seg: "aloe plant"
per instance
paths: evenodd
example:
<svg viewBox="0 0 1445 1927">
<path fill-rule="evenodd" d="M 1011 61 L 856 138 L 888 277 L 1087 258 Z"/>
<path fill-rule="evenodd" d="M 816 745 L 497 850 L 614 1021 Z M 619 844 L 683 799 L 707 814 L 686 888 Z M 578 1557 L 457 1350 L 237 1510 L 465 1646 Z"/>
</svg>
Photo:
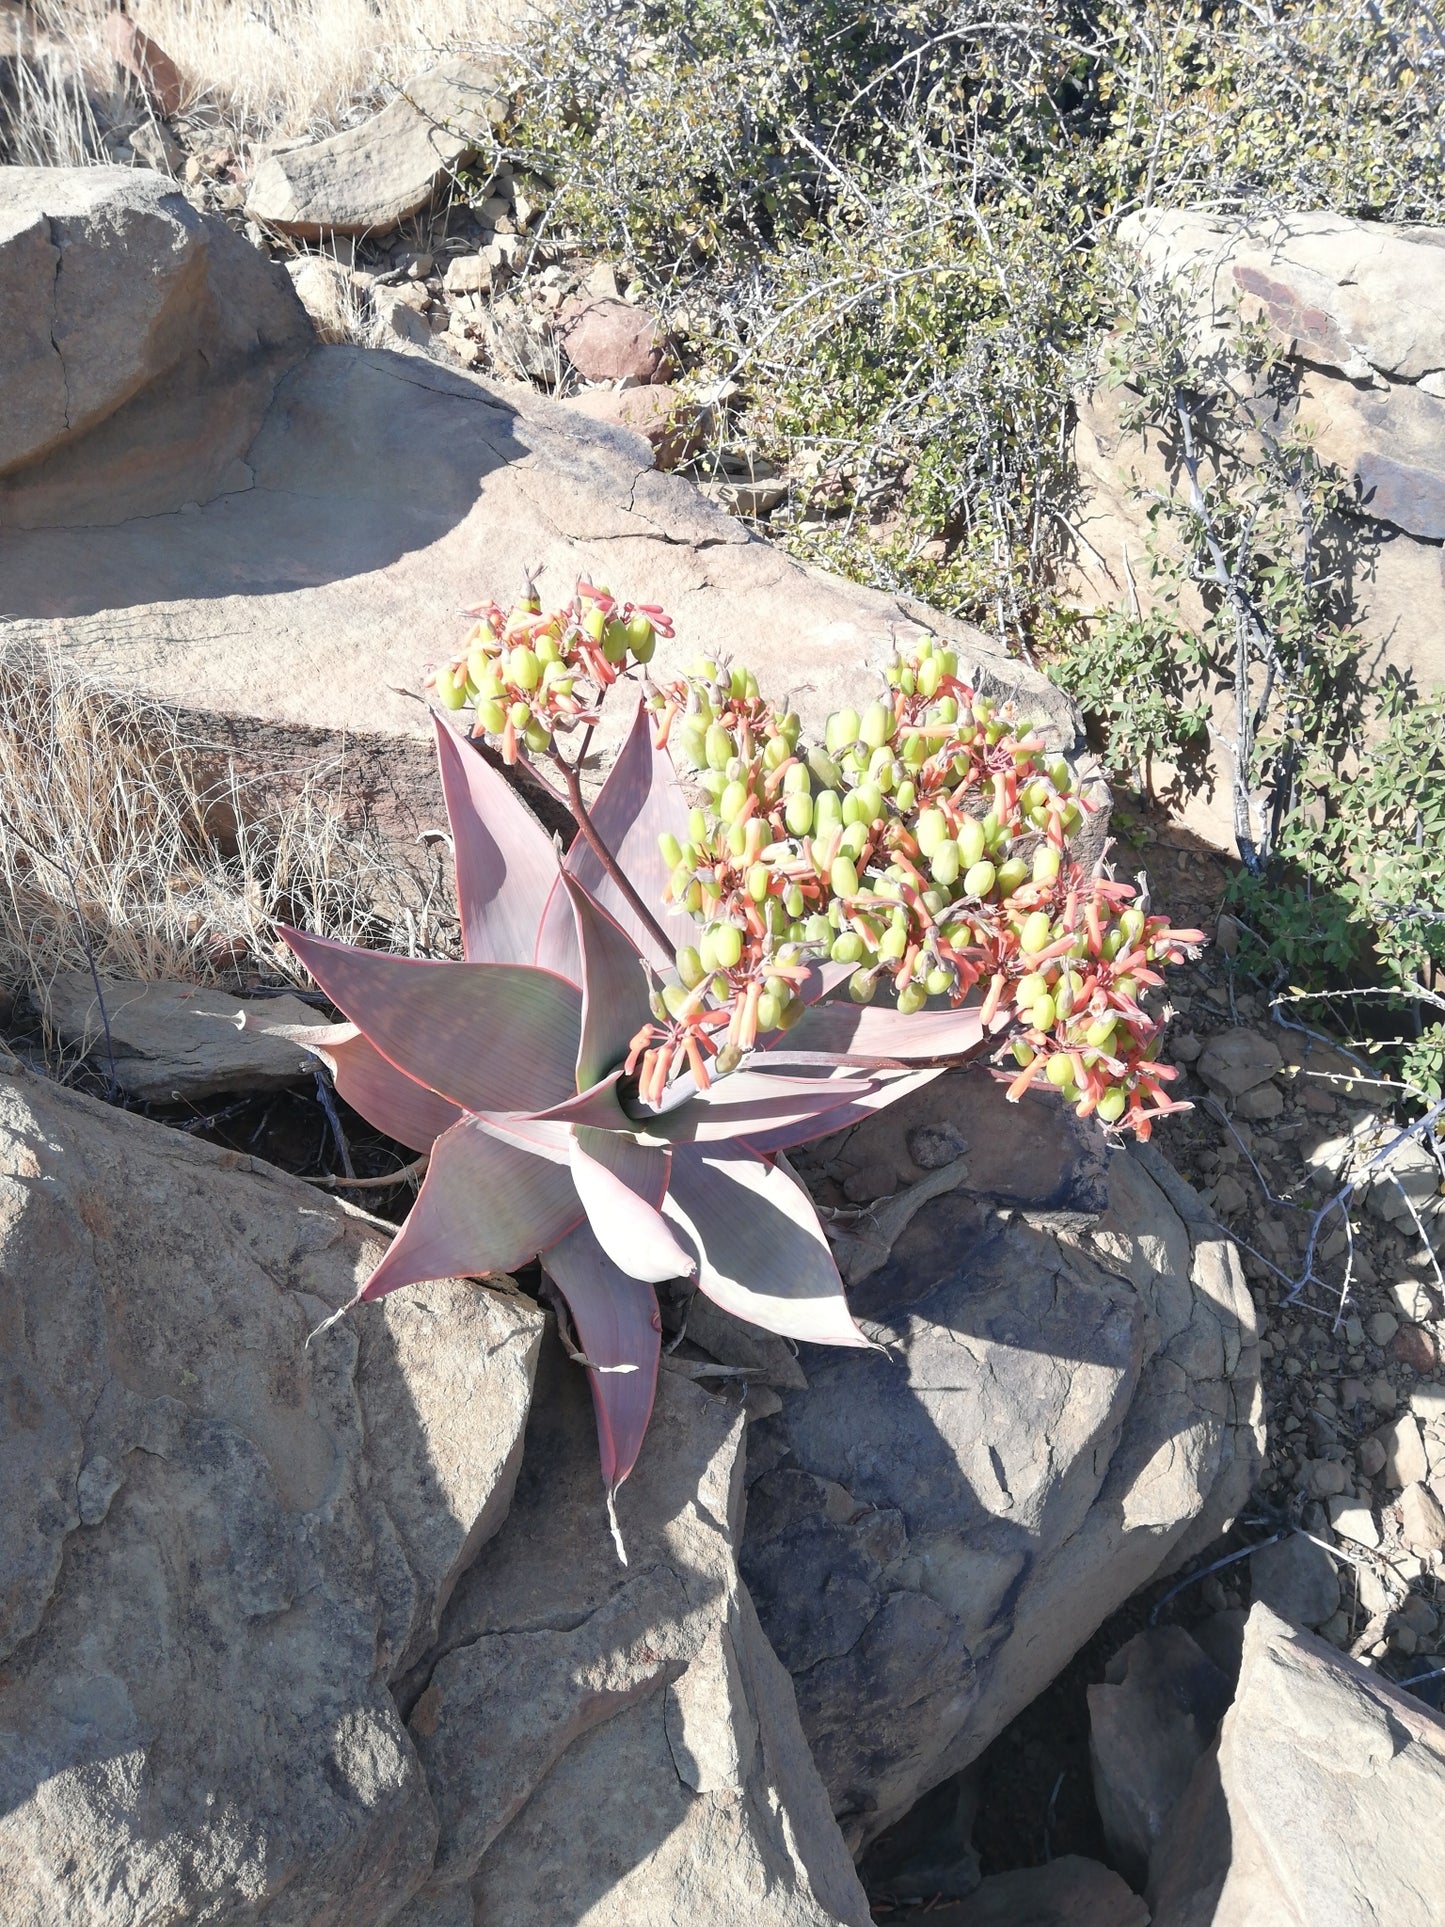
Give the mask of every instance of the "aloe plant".
<svg viewBox="0 0 1445 1927">
<path fill-rule="evenodd" d="M 765 702 L 750 672 L 706 660 L 638 705 L 625 746 L 591 809 L 583 799 L 581 769 L 608 691 L 650 658 L 668 617 L 588 584 L 546 615 L 531 583 L 511 613 L 485 603 L 461 658 L 434 671 L 430 683 L 447 710 L 473 709 L 473 727 L 510 765 L 524 758 L 559 775 L 579 834 L 564 856 L 472 742 L 434 717 L 455 861 L 464 960 L 421 963 L 288 931 L 287 940 L 350 1023 L 294 1035 L 329 1058 L 339 1092 L 374 1124 L 430 1157 L 417 1204 L 360 1298 L 439 1276 L 510 1271 L 537 1256 L 568 1311 L 594 1397 L 608 1509 L 637 1459 L 652 1408 L 661 1346 L 656 1284 L 687 1279 L 726 1309 L 792 1339 L 863 1346 L 816 1212 L 781 1153 L 890 1103 L 1004 1032 L 1013 1032 L 1012 1099 L 1041 1079 L 1084 1115 L 1143 1136 L 1171 1109 L 1160 1019 L 1140 1003 L 1199 933 L 1171 930 L 1129 886 L 1081 869 L 1066 847 L 1089 805 L 1039 734 L 962 681 L 956 656 L 926 636 L 893 658 L 879 700 L 829 717 L 823 744 L 802 745 L 800 719 Z M 683 792 L 665 747 L 674 727 L 700 802 Z"/>
<path fill-rule="evenodd" d="M 658 985 L 675 981 L 674 946 L 646 903 L 664 904 L 669 874 L 659 843 L 689 807 L 640 703 L 628 740 L 565 859 L 505 779 L 439 717 L 433 720 L 452 836 L 464 961 L 416 961 L 285 930 L 288 943 L 350 1023 L 299 1036 L 328 1058 L 339 1093 L 372 1124 L 431 1157 L 414 1209 L 357 1301 L 436 1277 L 508 1272 L 537 1256 L 568 1309 L 593 1394 L 608 1507 L 638 1457 L 653 1403 L 661 1346 L 656 1284 L 685 1278 L 727 1310 L 791 1339 L 863 1347 L 814 1206 L 778 1156 L 789 1146 L 837 1129 L 904 1094 L 986 1040 L 978 1008 L 903 1013 L 816 1000 L 849 972 L 815 964 L 797 972 L 801 1019 L 725 1076 L 676 1075 L 655 1103 L 643 1102 L 626 1068 L 653 1027 Z"/>
</svg>

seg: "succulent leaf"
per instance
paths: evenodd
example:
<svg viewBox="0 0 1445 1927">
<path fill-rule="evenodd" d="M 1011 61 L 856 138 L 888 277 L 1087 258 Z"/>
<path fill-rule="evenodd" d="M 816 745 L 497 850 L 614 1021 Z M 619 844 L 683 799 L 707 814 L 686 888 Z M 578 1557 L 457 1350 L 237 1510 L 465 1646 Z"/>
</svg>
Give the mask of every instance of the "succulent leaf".
<svg viewBox="0 0 1445 1927">
<path fill-rule="evenodd" d="M 629 1275 L 652 1283 L 692 1275 L 696 1267 L 690 1254 L 681 1246 L 659 1210 L 667 1190 L 670 1154 L 664 1147 L 644 1145 L 631 1136 L 580 1126 L 572 1133 L 571 1173 L 595 1237 L 610 1260 Z"/>
<path fill-rule="evenodd" d="M 788 1338 L 866 1348 L 870 1342 L 852 1321 L 835 1263 L 809 1197 L 786 1173 L 742 1146 L 677 1147 L 664 1212 L 698 1260 L 698 1287 L 725 1310 Z"/>
<path fill-rule="evenodd" d="M 442 717 L 434 715 L 438 757 L 452 838 L 464 954 L 471 963 L 533 964 L 537 937 L 559 864 L 554 844 L 510 784 L 487 763 L 479 751 L 462 741 Z"/>
<path fill-rule="evenodd" d="M 689 805 L 666 751 L 653 746 L 649 714 L 640 700 L 631 730 L 591 809 L 592 821 L 602 841 L 644 901 L 663 917 L 667 906 L 664 893 L 670 874 L 662 859 L 657 839 L 686 819 Z M 621 895 L 582 836 L 577 837 L 568 850 L 564 866 L 632 938 L 638 949 L 660 968 L 671 969 L 672 953 L 662 951 Z"/>
<path fill-rule="evenodd" d="M 839 1002 L 814 1003 L 786 1036 L 784 1047 L 788 1052 L 826 1052 L 833 1055 L 913 1062 L 939 1057 L 956 1058 L 983 1045 L 991 1035 L 1009 1027 L 1006 1019 L 985 1027 L 979 1006 L 972 1004 L 945 1010 L 924 1010 L 909 1014 L 895 1009 Z"/>
<path fill-rule="evenodd" d="M 874 1080 L 867 1093 L 823 1114 L 814 1121 L 785 1121 L 747 1131 L 746 1142 L 751 1149 L 766 1156 L 848 1128 L 864 1120 L 880 1109 L 910 1094 L 940 1075 L 947 1066 L 932 1065 L 918 1069 L 883 1072 Z"/>
<path fill-rule="evenodd" d="M 437 1138 L 462 1118 L 462 1109 L 393 1066 L 353 1024 L 342 1027 L 349 1034 L 310 1046 L 329 1063 L 338 1095 L 378 1130 L 419 1152 L 429 1152 Z"/>
<path fill-rule="evenodd" d="M 358 948 L 284 928 L 281 934 L 324 990 L 393 1065 L 468 1111 L 543 1111 L 574 1094 L 576 1054 L 581 1031 L 581 991 L 554 974 L 526 966 L 420 961 Z"/>
<path fill-rule="evenodd" d="M 581 957 L 582 1010 L 581 1031 L 576 1068 L 577 1091 L 587 1091 L 625 1058 L 631 1038 L 650 1018 L 649 987 L 643 961 L 634 943 L 609 913 L 600 907 L 576 878 L 565 874 L 563 881 L 576 921 Z"/>
<path fill-rule="evenodd" d="M 495 1135 L 479 1118 L 465 1118 L 436 1140 L 422 1188 L 403 1227 L 359 1297 L 369 1302 L 405 1285 L 434 1279 L 510 1271 L 563 1237 L 584 1215 L 569 1168 Z"/>
<path fill-rule="evenodd" d="M 677 1103 L 646 1120 L 648 1133 L 680 1144 L 746 1140 L 754 1143 L 759 1132 L 788 1129 L 790 1142 L 802 1142 L 837 1128 L 830 1120 L 832 1112 L 886 1090 L 885 1075 L 791 1075 L 766 1069 L 743 1068 L 713 1082 L 706 1091 L 694 1090 Z"/>
<path fill-rule="evenodd" d="M 621 1272 L 608 1258 L 585 1221 L 543 1255 L 542 1264 L 565 1299 L 585 1358 L 593 1368 L 588 1373 L 596 1415 L 603 1480 L 610 1497 L 631 1472 L 641 1447 L 654 1402 L 660 1350 L 660 1317 L 652 1285 Z"/>
</svg>

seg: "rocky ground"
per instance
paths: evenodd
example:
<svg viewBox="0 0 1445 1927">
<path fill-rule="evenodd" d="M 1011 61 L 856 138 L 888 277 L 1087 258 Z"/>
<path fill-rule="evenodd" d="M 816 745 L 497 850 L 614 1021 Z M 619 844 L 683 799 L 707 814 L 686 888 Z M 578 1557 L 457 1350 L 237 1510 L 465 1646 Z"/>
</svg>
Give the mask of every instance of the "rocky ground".
<svg viewBox="0 0 1445 1927">
<path fill-rule="evenodd" d="M 253 1467 L 256 1619 L 318 1591 L 348 1624 L 384 1609 L 388 1640 L 343 1679 L 302 1682 L 393 1747 L 388 1794 L 401 1818 L 402 1846 L 367 1831 L 362 1763 L 304 1759 L 305 1785 L 331 1785 L 325 1866 L 289 1812 L 265 1820 L 328 1906 L 386 1858 L 413 1927 L 488 1917 L 531 1920 L 553 1890 L 556 1836 L 597 1811 L 588 1851 L 568 1860 L 577 1918 L 629 1920 L 666 1905 L 696 1914 L 696 1884 L 745 1919 L 756 1872 L 784 1922 L 862 1918 L 855 1852 L 875 1919 L 923 1910 L 962 1927 L 1029 1918 L 1126 1926 L 1183 1919 L 1208 1830 L 1212 1736 L 1235 1824 L 1246 1808 L 1298 1848 L 1249 1775 L 1261 1760 L 1309 1806 L 1324 1768 L 1287 1752 L 1303 1734 L 1394 1719 L 1421 1787 L 1441 1751 L 1422 1710 L 1444 1683 L 1445 1397 L 1439 1172 L 1418 1150 L 1322 1220 L 1319 1208 L 1390 1139 L 1390 1091 L 1243 971 L 1222 902 L 1226 867 L 1170 824 L 1119 810 L 1118 869 L 1148 868 L 1156 906 L 1219 939 L 1170 981 L 1170 1046 L 1194 1109 L 1159 1132 L 1163 1160 L 1120 1152 L 1034 1098 L 1014 1112 L 979 1099 L 980 1078 L 941 1080 L 942 1109 L 798 1160 L 834 1221 L 859 1314 L 891 1341 L 902 1372 L 868 1357 L 800 1361 L 706 1315 L 668 1307 L 675 1455 L 656 1454 L 649 1477 L 682 1493 L 636 1579 L 637 1638 L 607 1545 L 592 1568 L 576 1548 L 597 1517 L 584 1399 L 555 1356 L 542 1370 L 571 1389 L 528 1408 L 542 1321 L 526 1293 L 501 1300 L 519 1360 L 515 1400 L 487 1491 L 442 1494 L 407 1594 L 391 1541 L 408 1508 L 334 1499 L 326 1453 L 369 1491 L 368 1379 L 325 1387 L 330 1355 L 300 1353 L 330 1416 L 299 1496 Z M 550 468 L 574 491 L 549 497 L 562 533 L 614 524 L 674 562 L 693 514 L 698 620 L 714 620 L 741 532 L 607 439 L 587 447 L 605 482 L 574 483 L 572 435 L 497 408 L 526 454 L 476 482 L 473 370 L 557 394 L 590 419 L 637 429 L 670 468 L 711 437 L 699 484 L 730 514 L 757 521 L 785 507 L 788 485 L 727 448 L 724 394 L 685 401 L 668 379 L 706 318 L 649 314 L 627 269 L 540 235 L 527 183 L 498 167 L 464 199 L 437 198 L 428 144 L 395 101 L 393 166 L 366 182 L 354 130 L 292 154 L 245 155 L 178 119 L 119 134 L 114 155 L 173 171 L 191 204 L 284 265 L 323 338 L 380 344 L 458 371 L 406 365 L 383 447 L 392 455 L 435 392 L 456 417 L 458 491 L 469 513 Z M 404 1162 L 298 1066 L 164 1060 L 178 1020 L 138 986 L 117 1010 L 115 1075 L 98 1052 L 85 980 L 73 983 L 66 1076 L 142 1115 L 125 1119 L 5 1066 L 8 1134 L 23 1158 L 79 1186 L 72 1211 L 107 1261 L 65 1277 L 81 1322 L 117 1293 L 159 1320 L 152 1251 L 131 1221 L 132 1171 L 173 1166 L 163 1248 L 206 1330 L 239 1290 L 219 1234 L 194 1255 L 196 1202 L 229 1185 L 277 1250 L 244 1279 L 276 1370 L 253 1396 L 285 1462 L 301 1296 L 339 1304 L 363 1225 L 268 1171 L 369 1175 Z M 196 1426 L 244 1458 L 254 1423 L 186 1334 L 155 1326 L 143 1396 L 122 1344 L 73 1424 L 65 1361 L 34 1362 L 62 1504 L 37 1513 L 24 1621 L 41 1625 L 54 1706 L 88 1692 L 65 1629 L 163 1534 L 179 1571 L 193 1548 L 162 1487 L 189 1466 L 187 1442 L 151 1452 L 198 1384 Z M 111 1750 L 150 1744 L 171 1716 L 114 1624 L 105 1662 L 125 1685 L 85 1714 Z M 398 1307 L 392 1340 L 435 1430 L 475 1423 L 456 1403 Z M 678 1813 L 667 1856 L 637 1855 L 636 1820 L 608 1795 L 635 1773 Z M 299 1772 L 260 1695 L 239 1707 L 232 1790 L 251 1802 L 249 1718 L 285 1773 Z M 38 1784 L 85 1767 L 99 1742 L 36 1714 Z M 498 1707 L 530 1776 L 522 1799 L 494 1759 L 459 1779 Z M 1414 1693 L 1340 1711 L 1352 1675 L 1291 1626 Z M 295 1514 L 332 1533 L 320 1579 L 274 1555 Z M 35 1008 L 23 998 L 0 1014 L 16 1057 L 58 1068 Z M 32 1800 L 14 1852 L 44 1865 L 71 1817 Z M 1345 1836 L 1383 1837 L 1433 1792 L 1352 1815 Z M 13 1238 L 43 1248 L 42 1207 L 16 1178 Z M 355 368 L 353 351 L 290 341 L 294 305 L 278 275 L 283 347 Z M 84 1526 L 89 1594 L 60 1573 L 59 1546 Z M 555 1686 L 544 1705 L 518 1691 L 511 1641 Z M 336 195 L 363 182 L 372 210 L 340 228 Z M 879 619 L 862 593 L 832 585 L 858 627 Z M 1266 1461 L 1255 1469 L 1257 1328 Z M 916 1218 L 904 1192 L 953 1173 Z M 650 482 L 658 527 L 624 523 Z M 400 1216 L 409 1190 L 370 1192 L 379 1215 Z M 159 1482 L 137 1523 L 126 1478 Z M 570 1506 L 560 1526 L 547 1487 L 554 1460 Z M 229 1503 L 223 1483 L 195 1500 L 198 1519 Z M 388 572 L 348 552 L 336 578 Z M 224 1652 L 233 1600 L 208 1605 Z M 777 552 L 744 544 L 743 563 L 773 571 Z M 439 411 L 422 441 L 435 490 Z M 190 1742 L 207 1731 L 205 1694 L 188 1711 Z M 159 1586 L 164 1613 L 182 1628 L 182 1594 Z M 177 1153 L 146 1117 L 195 1141 Z M 174 1837 L 209 1837 L 199 1810 Z M 832 604 L 816 616 L 840 656 Z M 211 1444 L 184 1476 L 210 1479 Z M 105 1842 L 85 1878 L 103 1888 Z"/>
</svg>

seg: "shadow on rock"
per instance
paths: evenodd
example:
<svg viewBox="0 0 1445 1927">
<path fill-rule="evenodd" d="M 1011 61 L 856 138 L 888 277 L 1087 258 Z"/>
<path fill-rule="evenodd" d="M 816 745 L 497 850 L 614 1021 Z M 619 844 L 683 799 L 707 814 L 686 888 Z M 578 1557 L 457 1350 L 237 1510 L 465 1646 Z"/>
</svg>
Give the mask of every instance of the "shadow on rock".
<svg viewBox="0 0 1445 1927">
<path fill-rule="evenodd" d="M 972 1146 L 965 1185 L 922 1206 L 885 1263 L 850 1294 L 855 1312 L 888 1353 L 802 1352 L 806 1388 L 778 1387 L 776 1412 L 753 1426 L 744 1570 L 769 1637 L 794 1677 L 802 1720 L 835 1808 L 855 1849 L 902 1815 L 920 1794 L 966 1764 L 1050 1681 L 1108 1613 L 1141 1584 L 1215 1535 L 1247 1496 L 1257 1458 L 1258 1387 L 1253 1310 L 1235 1254 L 1187 1186 L 1149 1148 L 1105 1152 L 1100 1136 L 1045 1100 L 1012 1108 L 985 1075 L 940 1079 L 925 1115 L 904 1104 L 814 1151 L 812 1177 L 884 1170 L 904 1185 L 923 1176 L 907 1146 L 931 1156 L 950 1109 L 955 1138 Z"/>
</svg>

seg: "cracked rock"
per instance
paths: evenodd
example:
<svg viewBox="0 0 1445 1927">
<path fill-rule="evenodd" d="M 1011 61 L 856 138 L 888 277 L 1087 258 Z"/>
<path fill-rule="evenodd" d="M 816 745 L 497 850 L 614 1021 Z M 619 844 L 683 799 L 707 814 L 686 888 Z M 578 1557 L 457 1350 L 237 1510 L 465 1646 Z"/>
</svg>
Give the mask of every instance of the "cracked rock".
<svg viewBox="0 0 1445 1927">
<path fill-rule="evenodd" d="M 871 1916 L 802 1735 L 789 1679 L 761 1632 L 735 1562 L 742 1498 L 743 1422 L 740 1410 L 673 1373 L 663 1373 L 645 1451 L 616 1503 L 630 1564 L 619 1566 L 600 1498 L 593 1413 L 583 1377 L 548 1339 L 511 1518 L 457 1587 L 434 1648 L 402 1688 L 411 1736 L 431 1787 L 440 1827 L 435 1876 L 397 1923 L 404 1927 L 548 1927 L 585 1919 L 593 1927 L 704 1920 L 711 1927 L 863 1927 Z"/>
<path fill-rule="evenodd" d="M 1238 1690 L 1215 1746 L 1202 1757 L 1152 1856 L 1148 1891 L 1153 1927 L 1251 1927 L 1257 1923 L 1390 1921 L 1396 1927 L 1435 1927 L 1442 1915 L 1437 1823 L 1445 1793 L 1445 1722 L 1415 1698 L 1256 1604 L 1246 1625 Z"/>
<path fill-rule="evenodd" d="M 326 1019 L 311 1006 L 290 995 L 249 1001 L 190 984 L 101 979 L 104 1018 L 89 971 L 61 972 L 48 988 L 47 1018 L 67 1044 L 80 1046 L 103 1069 L 107 1068 L 107 1026 L 118 1087 L 140 1101 L 194 1101 L 232 1090 L 256 1091 L 283 1088 L 308 1079 L 318 1066 L 300 1046 L 273 1035 L 276 1026 L 324 1027 Z"/>
<path fill-rule="evenodd" d="M 391 1694 L 390 1681 L 428 1645 L 457 1576 L 505 1517 L 517 1468 L 543 1319 L 527 1299 L 448 1281 L 389 1297 L 307 1344 L 307 1335 L 366 1279 L 385 1246 L 366 1216 L 270 1169 L 22 1074 L 0 1074 L 0 1432 L 0 1888 L 7 1927 L 157 1927 L 200 1919 L 332 1927 L 382 1927 L 430 1875 L 439 1821 L 433 1795 Z"/>
<path fill-rule="evenodd" d="M 948 1120 L 972 1149 L 958 1187 L 923 1204 L 880 1265 L 849 1293 L 854 1312 L 888 1352 L 800 1350 L 807 1389 L 780 1388 L 781 1411 L 750 1428 L 751 1491 L 742 1565 L 766 1631 L 794 1676 L 802 1722 L 845 1833 L 855 1850 L 903 1815 L 924 1792 L 970 1763 L 1132 1591 L 1211 1541 L 1247 1497 L 1259 1459 L 1262 1428 L 1254 1313 L 1235 1252 L 1192 1190 L 1149 1147 L 1113 1151 L 1047 1101 L 1010 1106 L 991 1079 L 948 1075 L 839 1140 L 807 1147 L 820 1169 L 886 1159 L 910 1182 L 920 1177 L 907 1148 Z"/>
<path fill-rule="evenodd" d="M 312 328 L 285 275 L 219 220 L 200 216 L 167 177 L 131 168 L 0 169 L 0 386 L 7 400 L 0 421 L 0 531 L 47 522 L 107 524 L 164 513 L 250 483 L 242 462 L 281 374 L 312 346 Z"/>
</svg>

